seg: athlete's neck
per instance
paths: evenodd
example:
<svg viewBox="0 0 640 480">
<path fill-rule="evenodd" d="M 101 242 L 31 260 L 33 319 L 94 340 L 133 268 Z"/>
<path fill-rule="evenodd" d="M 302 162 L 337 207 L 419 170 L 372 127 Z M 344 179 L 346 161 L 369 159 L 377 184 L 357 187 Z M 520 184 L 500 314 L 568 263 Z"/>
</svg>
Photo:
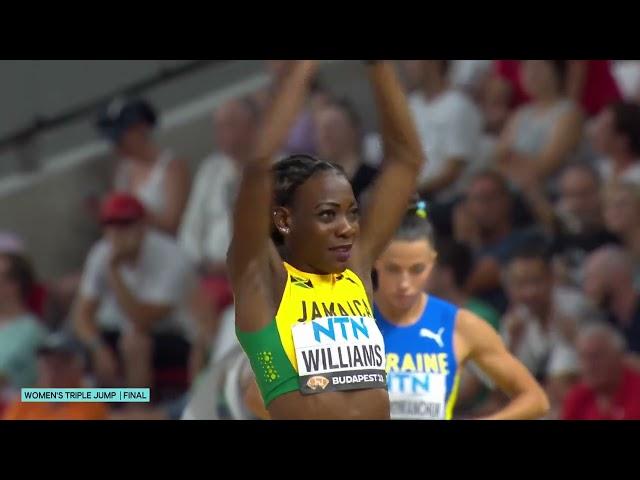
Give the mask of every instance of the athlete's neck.
<svg viewBox="0 0 640 480">
<path fill-rule="evenodd" d="M 280 250 L 281 258 L 288 264 L 301 272 L 318 275 L 329 275 L 329 272 L 322 271 L 306 263 L 295 258 L 295 256 L 291 254 L 290 250 L 284 247 Z"/>
<path fill-rule="evenodd" d="M 408 308 L 404 309 L 398 309 L 380 295 L 376 295 L 376 304 L 387 321 L 395 325 L 402 326 L 410 326 L 418 321 L 425 307 L 427 300 L 427 296 L 423 291 L 420 295 L 415 303 Z"/>
</svg>

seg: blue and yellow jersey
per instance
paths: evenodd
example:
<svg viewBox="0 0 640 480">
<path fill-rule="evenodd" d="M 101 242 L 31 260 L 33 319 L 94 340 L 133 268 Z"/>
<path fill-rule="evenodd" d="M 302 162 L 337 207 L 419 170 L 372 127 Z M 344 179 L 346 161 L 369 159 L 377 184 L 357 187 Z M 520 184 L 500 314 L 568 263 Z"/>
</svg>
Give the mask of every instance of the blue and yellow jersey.
<svg viewBox="0 0 640 480">
<path fill-rule="evenodd" d="M 391 405 L 391 419 L 451 419 L 456 398 L 459 383 L 458 364 L 455 356 L 453 342 L 457 307 L 436 297 L 428 296 L 425 308 L 417 322 L 409 326 L 397 326 L 386 320 L 375 304 L 374 314 L 385 341 L 387 381 Z"/>
</svg>

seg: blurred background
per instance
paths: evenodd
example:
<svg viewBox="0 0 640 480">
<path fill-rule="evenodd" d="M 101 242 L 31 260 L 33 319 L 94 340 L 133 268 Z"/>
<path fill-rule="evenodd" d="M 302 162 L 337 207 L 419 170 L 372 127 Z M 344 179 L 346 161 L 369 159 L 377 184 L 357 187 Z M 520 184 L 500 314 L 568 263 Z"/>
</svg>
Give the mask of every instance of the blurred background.
<svg viewBox="0 0 640 480">
<path fill-rule="evenodd" d="M 248 387 L 252 373 L 235 339 L 233 302 L 223 263 L 229 240 L 229 217 L 241 166 L 250 153 L 260 119 L 277 86 L 291 66 L 291 61 L 170 60 L 0 61 L 2 115 L 0 121 L 0 418 L 120 419 L 252 418 Z M 501 334 L 506 344 L 546 388 L 553 407 L 548 419 L 591 418 L 580 402 L 595 397 L 611 419 L 640 418 L 640 150 L 640 62 L 625 60 L 418 60 L 396 62 L 429 161 L 418 187 L 438 238 L 439 263 L 430 280 L 430 292 L 449 300 L 469 305 Z M 375 179 L 382 156 L 372 95 L 360 61 L 323 61 L 311 94 L 281 153 L 307 152 L 342 165 L 350 177 L 360 199 Z M 33 386 L 52 388 L 134 386 L 152 387 L 152 403 L 140 406 L 109 404 L 19 404 L 19 388 Z M 472 363 L 464 372 L 454 417 L 472 418 L 498 409 L 506 400 Z M 150 325 L 146 335 L 130 327 L 130 317 Z M 137 262 L 125 263 L 132 252 L 140 252 Z"/>
</svg>

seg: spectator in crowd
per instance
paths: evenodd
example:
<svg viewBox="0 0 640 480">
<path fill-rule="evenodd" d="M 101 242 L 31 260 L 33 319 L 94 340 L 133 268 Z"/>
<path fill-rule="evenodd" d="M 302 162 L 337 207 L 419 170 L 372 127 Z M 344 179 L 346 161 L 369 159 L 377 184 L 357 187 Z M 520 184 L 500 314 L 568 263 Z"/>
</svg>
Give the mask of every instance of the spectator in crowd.
<svg viewBox="0 0 640 480">
<path fill-rule="evenodd" d="M 513 94 L 510 88 L 504 82 L 486 81 L 483 86 L 480 99 L 480 106 L 485 122 L 485 132 L 493 139 L 497 140 L 505 126 L 511 113 L 512 100 Z"/>
<path fill-rule="evenodd" d="M 26 304 L 29 310 L 42 322 L 48 320 L 48 313 L 53 307 L 54 302 L 50 297 L 50 287 L 46 286 L 38 281 L 34 273 L 30 288 L 26 298 Z M 23 259 L 27 259 L 25 243 L 22 238 L 18 235 L 12 232 L 0 232 L 0 254 L 15 255 Z"/>
<path fill-rule="evenodd" d="M 578 335 L 577 344 L 580 359 L 581 381 L 570 390 L 566 397 L 562 414 L 563 420 L 640 420 L 640 374 L 625 364 L 625 340 L 616 329 L 605 323 L 596 323 L 583 326 Z"/>
<path fill-rule="evenodd" d="M 553 238 L 553 249 L 558 277 L 569 285 L 579 286 L 581 282 L 581 273 L 584 259 L 588 253 L 603 245 L 617 242 L 617 237 L 607 230 L 604 226 L 601 183 L 598 171 L 590 165 L 583 163 L 571 163 L 565 167 L 559 177 L 558 188 L 559 196 L 554 205 L 544 194 L 526 189 L 526 197 L 540 224 L 546 226 L 547 233 Z"/>
<path fill-rule="evenodd" d="M 37 388 L 56 389 L 70 389 L 85 388 L 89 386 L 84 380 L 85 357 L 82 347 L 77 341 L 64 332 L 58 332 L 48 336 L 38 351 L 38 371 Z M 93 402 L 22 402 L 18 398 L 6 408 L 4 418 L 8 420 L 102 420 L 107 418 L 108 411 L 105 403 Z"/>
<path fill-rule="evenodd" d="M 230 100 L 218 108 L 214 115 L 214 127 L 215 141 L 219 151 L 204 160 L 198 171 L 178 238 L 179 244 L 202 273 L 202 288 L 214 318 L 234 300 L 226 276 L 226 254 L 231 236 L 231 223 L 230 217 L 242 168 L 251 154 L 255 144 L 255 139 L 259 117 L 257 106 L 253 100 L 248 98 Z"/>
<path fill-rule="evenodd" d="M 310 94 L 308 102 L 294 124 L 283 149 L 282 155 L 300 153 L 317 154 L 316 137 L 314 119 L 314 112 L 328 101 L 329 95 L 316 78 L 310 86 Z M 274 93 L 278 91 L 281 83 L 287 76 L 295 61 L 291 60 L 270 60 L 265 62 L 270 78 L 269 86 L 256 94 L 255 98 L 262 112 L 268 108 L 274 97 Z"/>
<path fill-rule="evenodd" d="M 316 131 L 316 141 L 319 157 L 342 166 L 351 183 L 355 197 L 359 200 L 361 195 L 372 183 L 378 173 L 377 169 L 365 163 L 362 154 L 362 127 L 360 117 L 352 104 L 347 99 L 341 100 L 332 100 L 319 109 L 315 117 Z"/>
<path fill-rule="evenodd" d="M 99 130 L 114 146 L 120 161 L 115 174 L 115 190 L 134 194 L 145 207 L 148 213 L 148 225 L 171 235 L 176 235 L 187 202 L 190 186 L 190 176 L 187 162 L 175 157 L 171 151 L 161 149 L 154 141 L 152 133 L 157 121 L 156 113 L 151 105 L 143 100 L 129 100 L 115 99 L 100 113 L 97 124 Z"/>
<path fill-rule="evenodd" d="M 473 171 L 482 131 L 482 119 L 480 111 L 465 94 L 451 86 L 449 79 L 449 60 L 417 60 L 407 64 L 420 88 L 409 96 L 409 102 L 420 137 L 429 162 L 428 168 L 423 169 L 419 181 L 421 195 L 430 198 L 440 197 L 444 201 L 459 192 L 466 172 Z"/>
<path fill-rule="evenodd" d="M 509 305 L 507 312 L 500 322 L 505 342 L 516 357 L 520 359 L 541 382 L 557 380 L 569 380 L 576 373 L 577 361 L 572 345 L 572 341 L 577 321 L 564 310 L 565 305 L 554 289 L 554 280 L 550 259 L 543 244 L 533 242 L 520 245 L 513 253 L 504 270 L 503 282 L 508 295 Z"/>
<path fill-rule="evenodd" d="M 1 253 L 0 258 L 0 392 L 5 389 L 18 389 L 31 386 L 35 383 L 37 374 L 36 357 L 36 352 L 39 345 L 45 337 L 46 331 L 35 316 L 29 309 L 27 302 L 34 283 L 34 276 L 31 266 L 24 256 L 14 253 Z"/>
<path fill-rule="evenodd" d="M 586 258 L 583 287 L 585 294 L 608 316 L 608 320 L 619 328 L 623 333 L 630 351 L 636 354 L 640 354 L 640 293 L 633 288 L 633 268 L 627 254 L 620 247 L 612 246 L 605 246 L 593 252 Z"/>
<path fill-rule="evenodd" d="M 500 287 L 500 266 L 506 262 L 513 247 L 526 238 L 527 232 L 514 228 L 512 220 L 512 200 L 507 183 L 501 175 L 493 171 L 487 170 L 479 172 L 473 176 L 466 190 L 466 198 L 455 207 L 453 217 L 453 229 L 456 240 L 470 247 L 474 255 L 474 266 L 466 285 L 469 293 L 490 302 L 494 307 L 503 312 L 506 301 Z"/>
<path fill-rule="evenodd" d="M 476 59 L 472 60 L 453 60 L 451 67 L 451 84 L 456 88 L 460 89 L 469 95 L 472 99 L 477 100 L 480 96 L 483 89 L 483 86 L 487 79 L 493 68 L 493 60 L 483 60 Z"/>
<path fill-rule="evenodd" d="M 629 256 L 634 273 L 634 283 L 636 290 L 640 291 L 640 225 L 638 221 L 640 217 L 640 186 L 626 181 L 608 185 L 605 190 L 604 201 L 605 206 L 604 213 L 606 226 L 612 232 L 618 236 Z"/>
<path fill-rule="evenodd" d="M 511 180 L 517 184 L 524 178 L 531 182 L 536 181 L 541 184 L 558 172 L 562 165 L 578 153 L 582 132 L 582 116 L 577 106 L 565 96 L 564 87 L 567 66 L 566 61 L 542 60 L 528 60 L 523 62 L 523 84 L 532 100 L 518 109 L 505 128 L 497 145 L 495 154 L 497 167 Z"/>
<path fill-rule="evenodd" d="M 620 102 L 611 105 L 604 109 L 596 118 L 591 134 L 593 146 L 597 152 L 604 156 L 600 163 L 603 178 L 608 182 L 617 181 L 628 181 L 640 185 L 640 105 L 628 102 Z"/>
<path fill-rule="evenodd" d="M 193 290 L 192 267 L 186 256 L 170 237 L 146 226 L 144 208 L 136 198 L 128 194 L 115 193 L 106 198 L 101 207 L 101 217 L 105 233 L 103 238 L 93 247 L 88 256 L 73 317 L 77 336 L 90 351 L 98 382 L 106 387 L 121 384 L 118 370 L 121 357 L 125 378 L 125 385 L 129 387 L 153 387 L 154 374 L 167 369 L 184 370 L 186 376 L 189 352 L 189 334 L 192 326 L 187 319 L 186 308 L 188 297 Z"/>
<path fill-rule="evenodd" d="M 599 113 L 604 106 L 620 99 L 620 93 L 612 71 L 611 60 L 569 60 L 566 67 L 567 73 L 563 81 L 563 88 L 569 97 L 576 105 L 580 105 L 582 109 L 589 117 Z M 526 87 L 523 71 L 525 61 L 519 60 L 496 60 L 495 65 L 495 73 L 492 78 L 493 82 L 501 84 L 508 89 L 513 99 L 512 106 L 516 108 L 531 100 L 532 94 Z"/>
</svg>

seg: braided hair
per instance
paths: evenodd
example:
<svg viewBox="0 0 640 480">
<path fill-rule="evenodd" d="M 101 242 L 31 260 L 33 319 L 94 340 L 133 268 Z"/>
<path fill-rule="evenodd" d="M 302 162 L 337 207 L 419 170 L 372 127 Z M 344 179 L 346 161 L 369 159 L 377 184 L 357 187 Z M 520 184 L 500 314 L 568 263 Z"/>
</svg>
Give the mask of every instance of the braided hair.
<svg viewBox="0 0 640 480">
<path fill-rule="evenodd" d="M 275 164 L 272 170 L 274 175 L 274 206 L 290 206 L 297 189 L 318 172 L 332 171 L 347 178 L 341 166 L 327 161 L 318 159 L 310 155 L 302 154 L 294 154 L 279 161 Z M 283 239 L 279 232 L 274 228 L 272 232 L 272 238 L 276 244 L 281 244 Z"/>
</svg>

